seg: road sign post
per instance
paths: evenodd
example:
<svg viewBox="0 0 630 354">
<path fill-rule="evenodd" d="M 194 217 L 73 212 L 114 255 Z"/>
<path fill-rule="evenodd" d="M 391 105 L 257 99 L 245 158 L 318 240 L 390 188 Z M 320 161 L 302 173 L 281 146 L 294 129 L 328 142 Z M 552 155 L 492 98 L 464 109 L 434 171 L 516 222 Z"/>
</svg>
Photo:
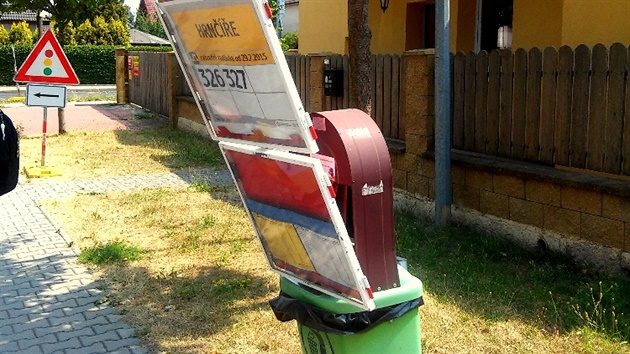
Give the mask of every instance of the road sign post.
<svg viewBox="0 0 630 354">
<path fill-rule="evenodd" d="M 41 166 L 25 168 L 28 177 L 48 177 L 60 175 L 59 171 L 45 166 L 46 154 L 47 112 L 48 107 L 64 108 L 66 103 L 66 87 L 57 85 L 78 85 L 79 81 L 62 48 L 51 30 L 47 30 L 38 41 L 14 77 L 15 83 L 24 82 L 28 83 L 27 88 L 26 106 L 39 106 L 44 107 L 43 122 Z M 37 84 L 50 84 L 48 85 L 35 85 Z"/>
</svg>

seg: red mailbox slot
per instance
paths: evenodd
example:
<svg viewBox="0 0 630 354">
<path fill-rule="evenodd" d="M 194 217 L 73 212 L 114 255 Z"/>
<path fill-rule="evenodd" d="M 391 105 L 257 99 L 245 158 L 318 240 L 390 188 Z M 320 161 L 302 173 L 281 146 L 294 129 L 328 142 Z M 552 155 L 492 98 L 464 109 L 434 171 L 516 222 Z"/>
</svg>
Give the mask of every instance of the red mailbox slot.
<svg viewBox="0 0 630 354">
<path fill-rule="evenodd" d="M 362 111 L 355 109 L 310 113 L 318 136 L 319 154 L 326 155 L 334 158 L 336 166 L 335 182 L 337 203 L 349 234 L 353 239 L 358 260 L 374 291 L 385 290 L 400 286 L 395 249 L 395 238 L 393 220 L 393 194 L 391 160 L 386 143 L 380 130 L 373 120 Z"/>
</svg>

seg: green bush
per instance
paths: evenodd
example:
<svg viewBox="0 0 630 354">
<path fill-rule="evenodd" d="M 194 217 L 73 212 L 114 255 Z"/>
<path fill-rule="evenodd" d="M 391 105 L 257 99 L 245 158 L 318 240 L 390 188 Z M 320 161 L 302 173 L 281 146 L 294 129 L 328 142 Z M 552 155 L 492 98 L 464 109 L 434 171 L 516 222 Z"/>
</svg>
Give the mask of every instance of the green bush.
<svg viewBox="0 0 630 354">
<path fill-rule="evenodd" d="M 297 49 L 298 47 L 298 37 L 297 33 L 293 32 L 291 32 L 283 34 L 280 40 L 281 46 L 283 51 L 286 51 L 290 49 Z"/>
<path fill-rule="evenodd" d="M 9 33 L 9 41 L 14 44 L 18 45 L 19 44 L 23 44 L 28 45 L 33 43 L 32 33 L 28 25 L 24 20 L 20 22 L 14 23 L 11 26 Z"/>
<path fill-rule="evenodd" d="M 116 79 L 115 64 L 115 50 L 118 46 L 73 45 L 75 46 L 62 46 L 67 57 L 79 79 L 81 84 L 114 84 Z M 14 85 L 13 77 L 15 76 L 14 69 L 13 55 L 11 45 L 0 45 L 0 57 L 7 59 L 5 60 L 0 60 L 0 85 Z M 19 68 L 33 48 L 33 45 L 15 45 L 16 66 Z M 131 46 L 126 49 L 133 51 L 158 51 L 163 52 L 172 50 L 170 46 L 163 46 L 159 47 L 151 46 Z"/>
</svg>

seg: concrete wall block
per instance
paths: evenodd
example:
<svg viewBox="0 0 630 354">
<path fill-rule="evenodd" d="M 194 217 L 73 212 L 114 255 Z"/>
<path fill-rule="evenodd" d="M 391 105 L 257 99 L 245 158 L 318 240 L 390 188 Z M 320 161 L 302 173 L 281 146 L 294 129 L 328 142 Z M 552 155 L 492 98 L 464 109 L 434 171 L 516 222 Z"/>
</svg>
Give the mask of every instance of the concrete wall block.
<svg viewBox="0 0 630 354">
<path fill-rule="evenodd" d="M 505 195 L 495 193 L 483 190 L 480 190 L 480 210 L 482 213 L 489 214 L 505 219 L 509 219 L 509 197 Z"/>
<path fill-rule="evenodd" d="M 548 205 L 544 205 L 543 210 L 543 228 L 563 234 L 579 237 L 580 235 L 580 228 L 581 218 L 579 212 Z"/>
<path fill-rule="evenodd" d="M 407 172 L 403 170 L 393 168 L 393 187 L 405 190 L 407 190 Z"/>
<path fill-rule="evenodd" d="M 626 245 L 624 227 L 624 223 L 620 221 L 593 215 L 582 213 L 581 216 L 581 237 L 588 240 L 601 244 L 621 249 L 625 249 Z"/>
<path fill-rule="evenodd" d="M 521 178 L 509 175 L 495 174 L 492 179 L 493 188 L 494 192 L 505 195 L 521 199 L 525 199 L 525 180 Z"/>
<path fill-rule="evenodd" d="M 543 227 L 543 206 L 542 204 L 529 201 L 521 199 L 509 197 L 509 209 L 510 219 L 517 222 L 539 227 Z"/>
<path fill-rule="evenodd" d="M 430 197 L 429 192 L 428 184 L 429 178 L 424 176 L 409 173 L 411 174 L 408 174 L 407 189 L 410 192 L 414 194 L 426 197 Z"/>
<path fill-rule="evenodd" d="M 406 136 L 407 140 L 406 141 L 406 150 L 408 154 L 412 154 L 419 155 L 425 152 L 429 149 L 429 140 L 427 136 L 418 134 L 409 134 L 409 132 Z"/>
<path fill-rule="evenodd" d="M 467 170 L 465 177 L 466 181 L 465 185 L 468 187 L 487 190 L 488 191 L 493 191 L 492 179 L 493 177 L 492 173 L 484 171 L 474 170 Z"/>
<path fill-rule="evenodd" d="M 464 185 L 465 181 L 466 169 L 462 167 L 454 165 L 451 165 L 451 179 L 452 183 Z"/>
<path fill-rule="evenodd" d="M 601 192 L 592 191 L 566 186 L 561 186 L 561 206 L 564 208 L 578 211 L 594 215 L 601 216 L 602 214 L 602 196 Z"/>
<path fill-rule="evenodd" d="M 419 166 L 419 173 L 424 176 L 431 178 L 435 178 L 435 163 L 433 160 L 425 159 L 421 159 L 421 163 Z"/>
<path fill-rule="evenodd" d="M 453 184 L 453 203 L 461 206 L 477 210 L 479 210 L 480 192 L 478 188 L 471 187 Z"/>
<path fill-rule="evenodd" d="M 548 182 L 532 180 L 526 180 L 525 185 L 525 196 L 527 200 L 529 200 L 545 204 L 556 206 L 561 206 L 561 187 L 552 183 Z"/>
<path fill-rule="evenodd" d="M 402 170 L 407 172 L 411 172 L 418 171 L 420 165 L 422 160 L 419 156 L 408 153 L 404 154 L 398 155 L 395 154 L 391 155 L 391 159 L 393 168 L 396 169 Z"/>
<path fill-rule="evenodd" d="M 620 220 L 626 222 L 630 222 L 630 198 L 626 197 L 621 197 L 607 194 L 603 194 L 602 213 L 603 216 L 608 218 Z"/>
</svg>

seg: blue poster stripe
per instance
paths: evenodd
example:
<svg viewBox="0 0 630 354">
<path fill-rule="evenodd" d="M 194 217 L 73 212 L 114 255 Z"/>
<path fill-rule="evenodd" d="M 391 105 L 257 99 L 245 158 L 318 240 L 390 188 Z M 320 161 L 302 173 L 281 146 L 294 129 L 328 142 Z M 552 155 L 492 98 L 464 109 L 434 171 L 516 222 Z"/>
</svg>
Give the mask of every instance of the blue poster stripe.
<svg viewBox="0 0 630 354">
<path fill-rule="evenodd" d="M 250 212 L 283 222 L 300 226 L 313 231 L 318 234 L 337 240 L 339 237 L 332 222 L 319 220 L 287 209 L 283 209 L 260 203 L 246 197 L 246 203 Z"/>
</svg>

